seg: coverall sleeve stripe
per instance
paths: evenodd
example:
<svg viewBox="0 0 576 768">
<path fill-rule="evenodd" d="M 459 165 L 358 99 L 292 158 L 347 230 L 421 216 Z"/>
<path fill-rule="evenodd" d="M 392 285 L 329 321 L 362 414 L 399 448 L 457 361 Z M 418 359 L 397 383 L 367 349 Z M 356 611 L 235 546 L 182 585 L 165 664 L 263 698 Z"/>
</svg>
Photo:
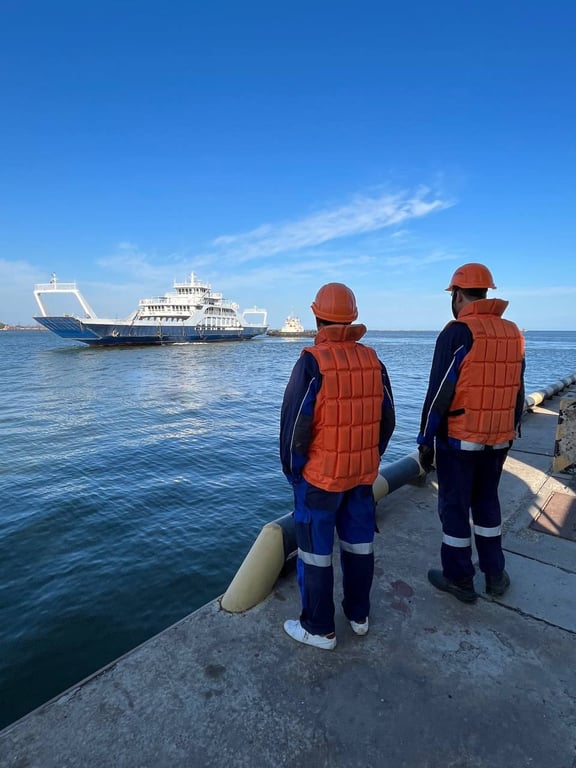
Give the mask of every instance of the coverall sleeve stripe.
<svg viewBox="0 0 576 768">
<path fill-rule="evenodd" d="M 446 382 L 451 374 L 456 368 L 456 358 L 459 351 L 463 349 L 461 345 L 454 353 L 454 355 L 450 365 L 446 371 L 435 394 L 428 411 L 424 433 L 427 434 L 429 427 L 430 416 L 434 409 L 441 395 Z"/>
<path fill-rule="evenodd" d="M 292 472 L 294 472 L 293 460 L 294 452 L 294 438 L 304 406 L 310 395 L 310 392 L 316 380 L 314 377 L 309 383 L 305 393 L 300 403 L 292 431 L 290 445 L 290 467 Z"/>
</svg>

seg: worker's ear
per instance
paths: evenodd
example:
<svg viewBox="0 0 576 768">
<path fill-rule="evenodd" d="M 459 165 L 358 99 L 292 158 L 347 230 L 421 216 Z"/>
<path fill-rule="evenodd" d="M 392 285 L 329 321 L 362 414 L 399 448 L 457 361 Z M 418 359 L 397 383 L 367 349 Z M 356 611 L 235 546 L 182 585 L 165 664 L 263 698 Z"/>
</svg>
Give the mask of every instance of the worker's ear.
<svg viewBox="0 0 576 768">
<path fill-rule="evenodd" d="M 461 301 L 462 299 L 462 294 L 459 288 L 454 288 L 452 291 L 451 307 L 454 318 L 457 318 L 462 305 Z"/>
</svg>

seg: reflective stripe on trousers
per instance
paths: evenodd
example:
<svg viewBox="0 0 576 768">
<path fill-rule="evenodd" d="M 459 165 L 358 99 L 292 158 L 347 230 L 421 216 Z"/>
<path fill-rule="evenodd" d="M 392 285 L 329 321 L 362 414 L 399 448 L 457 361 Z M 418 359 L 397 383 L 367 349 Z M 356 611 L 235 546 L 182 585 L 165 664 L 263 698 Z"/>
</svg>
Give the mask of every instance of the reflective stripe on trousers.
<svg viewBox="0 0 576 768">
<path fill-rule="evenodd" d="M 504 557 L 501 544 L 501 513 L 498 495 L 498 488 L 503 466 L 508 450 L 507 446 L 502 449 L 465 451 L 436 448 L 436 462 L 438 482 L 438 508 L 443 532 L 441 554 L 444 575 L 451 580 L 458 581 L 474 576 L 470 520 L 471 515 L 480 569 L 490 576 L 497 576 L 504 568 Z"/>
<path fill-rule="evenodd" d="M 443 533 L 442 541 L 449 546 L 460 548 L 468 547 L 471 546 L 471 537 L 459 538 Z M 502 527 L 500 525 L 490 528 L 474 525 L 473 529 L 475 536 L 492 537 L 501 536 Z"/>
<path fill-rule="evenodd" d="M 298 552 L 297 571 L 302 603 L 301 623 L 306 630 L 314 634 L 328 634 L 334 631 L 334 600 L 333 596 L 334 578 L 332 560 L 335 532 L 338 533 L 344 597 L 342 604 L 346 618 L 360 622 L 367 618 L 370 609 L 369 596 L 373 578 L 374 564 L 373 544 L 375 525 L 375 506 L 371 486 L 362 485 L 345 492 L 332 492 L 324 491 L 302 480 L 294 486 L 295 511 L 294 515 Z"/>
<path fill-rule="evenodd" d="M 510 445 L 509 441 L 505 443 L 492 445 L 486 445 L 482 443 L 478 443 L 467 441 L 460 441 L 460 450 L 474 451 L 491 450 L 499 450 L 508 449 Z"/>
</svg>

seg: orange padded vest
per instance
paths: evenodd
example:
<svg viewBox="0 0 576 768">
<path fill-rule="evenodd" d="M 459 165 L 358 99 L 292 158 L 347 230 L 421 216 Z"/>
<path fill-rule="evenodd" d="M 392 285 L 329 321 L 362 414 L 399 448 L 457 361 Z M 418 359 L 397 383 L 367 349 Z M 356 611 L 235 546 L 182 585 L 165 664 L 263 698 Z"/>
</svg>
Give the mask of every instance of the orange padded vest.
<svg viewBox="0 0 576 768">
<path fill-rule="evenodd" d="M 316 359 L 323 378 L 315 405 L 308 459 L 302 474 L 309 483 L 328 491 L 342 492 L 361 484 L 373 484 L 379 469 L 380 457 L 378 449 L 383 396 L 382 370 L 376 351 L 357 342 L 367 332 L 364 324 L 324 326 L 316 335 L 314 347 L 308 347 L 302 352 L 310 352 Z"/>
<path fill-rule="evenodd" d="M 473 335 L 473 345 L 461 364 L 455 393 L 448 415 L 448 433 L 451 438 L 487 445 L 498 445 L 514 439 L 515 433 L 514 421 L 516 401 L 521 384 L 522 361 L 524 356 L 524 340 L 517 326 L 512 322 L 501 317 L 509 303 L 500 299 L 480 299 L 465 306 L 458 316 L 457 321 L 465 323 Z"/>
</svg>

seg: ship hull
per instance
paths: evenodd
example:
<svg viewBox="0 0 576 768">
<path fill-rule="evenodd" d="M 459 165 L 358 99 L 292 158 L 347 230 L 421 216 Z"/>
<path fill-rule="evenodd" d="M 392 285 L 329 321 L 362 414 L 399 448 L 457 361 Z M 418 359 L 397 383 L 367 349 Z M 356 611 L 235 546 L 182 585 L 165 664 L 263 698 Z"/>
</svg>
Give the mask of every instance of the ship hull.
<svg viewBox="0 0 576 768">
<path fill-rule="evenodd" d="M 208 328 L 182 323 L 153 324 L 141 322 L 130 323 L 107 321 L 81 320 L 72 316 L 38 316 L 33 318 L 40 324 L 63 339 L 81 342 L 90 346 L 116 346 L 159 345 L 248 340 L 266 333 L 268 326 L 244 326 L 240 328 L 220 329 Z"/>
<path fill-rule="evenodd" d="M 293 338 L 312 338 L 316 336 L 316 332 L 311 330 L 310 331 L 292 332 L 286 332 L 279 330 L 272 330 L 267 332 L 267 335 L 272 337 Z"/>
</svg>

